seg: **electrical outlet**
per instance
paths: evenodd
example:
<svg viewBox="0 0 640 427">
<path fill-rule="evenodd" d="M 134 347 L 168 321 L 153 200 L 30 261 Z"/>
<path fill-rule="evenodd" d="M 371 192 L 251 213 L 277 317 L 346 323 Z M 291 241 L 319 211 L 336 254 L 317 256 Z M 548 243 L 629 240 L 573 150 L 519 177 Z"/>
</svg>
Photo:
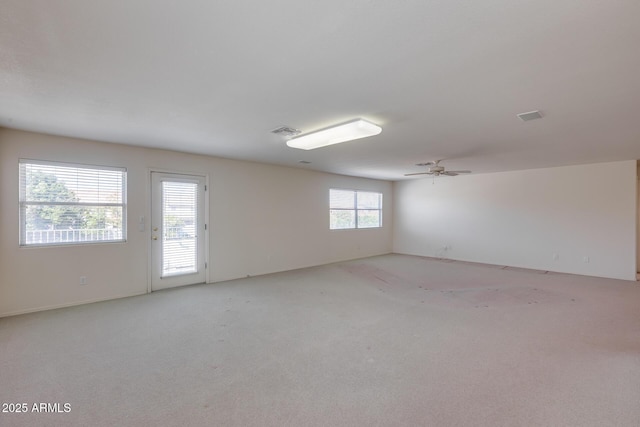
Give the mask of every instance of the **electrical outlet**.
<svg viewBox="0 0 640 427">
<path fill-rule="evenodd" d="M 558 253 L 554 253 L 553 256 L 553 260 L 555 261 L 559 261 L 559 255 Z"/>
<path fill-rule="evenodd" d="M 80 276 L 80 285 L 87 285 L 88 283 L 87 277 L 85 276 Z"/>
<path fill-rule="evenodd" d="M 584 256 L 583 259 L 583 263 L 589 263 L 590 261 L 590 257 L 588 256 Z"/>
</svg>

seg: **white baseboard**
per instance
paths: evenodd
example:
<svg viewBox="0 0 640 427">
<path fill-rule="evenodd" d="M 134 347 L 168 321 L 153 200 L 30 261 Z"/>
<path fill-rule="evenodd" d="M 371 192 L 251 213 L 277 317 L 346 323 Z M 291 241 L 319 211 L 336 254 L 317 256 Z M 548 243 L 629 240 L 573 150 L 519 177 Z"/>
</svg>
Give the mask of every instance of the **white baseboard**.
<svg viewBox="0 0 640 427">
<path fill-rule="evenodd" d="M 142 292 L 140 293 L 136 293 L 116 296 L 80 301 L 70 303 L 55 305 L 45 306 L 34 308 L 22 310 L 12 311 L 4 313 L 0 313 L 0 318 L 13 316 L 37 312 L 50 310 L 69 307 L 81 305 L 107 301 L 135 296 L 144 295 L 149 292 Z"/>
</svg>

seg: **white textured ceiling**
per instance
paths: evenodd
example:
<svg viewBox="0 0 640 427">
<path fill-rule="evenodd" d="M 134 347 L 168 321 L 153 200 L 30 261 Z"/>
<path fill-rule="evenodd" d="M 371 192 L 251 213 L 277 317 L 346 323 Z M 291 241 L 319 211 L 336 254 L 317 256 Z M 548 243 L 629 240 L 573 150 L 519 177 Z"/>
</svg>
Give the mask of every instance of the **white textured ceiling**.
<svg viewBox="0 0 640 427">
<path fill-rule="evenodd" d="M 422 170 L 414 164 L 440 158 L 448 168 L 488 172 L 640 158 L 640 0 L 447 0 L 323 0 L 233 0 L 0 0 L 0 126 L 69 136 L 272 163 L 366 177 L 402 180 L 403 174 Z M 381 124 L 383 131 L 379 136 L 311 151 L 294 150 L 269 131 L 285 124 L 306 132 L 359 117 Z M 544 119 L 522 123 L 515 114 L 540 109 Z"/>
</svg>

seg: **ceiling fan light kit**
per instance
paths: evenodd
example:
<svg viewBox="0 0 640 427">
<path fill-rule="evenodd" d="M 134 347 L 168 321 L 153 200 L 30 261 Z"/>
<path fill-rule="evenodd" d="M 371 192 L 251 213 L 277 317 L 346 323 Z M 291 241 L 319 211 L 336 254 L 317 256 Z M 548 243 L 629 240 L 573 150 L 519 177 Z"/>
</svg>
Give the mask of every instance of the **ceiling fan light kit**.
<svg viewBox="0 0 640 427">
<path fill-rule="evenodd" d="M 294 148 L 308 150 L 363 138 L 380 134 L 383 129 L 379 126 L 363 119 L 357 119 L 352 121 L 299 136 L 291 139 L 286 142 L 287 146 Z"/>
<path fill-rule="evenodd" d="M 471 173 L 471 171 L 467 170 L 446 171 L 444 167 L 439 165 L 440 160 L 433 162 L 418 163 L 416 166 L 430 166 L 429 171 L 425 172 L 413 173 L 405 174 L 405 176 L 426 175 L 432 175 L 433 177 L 440 176 L 456 176 L 460 174 L 464 174 Z"/>
</svg>

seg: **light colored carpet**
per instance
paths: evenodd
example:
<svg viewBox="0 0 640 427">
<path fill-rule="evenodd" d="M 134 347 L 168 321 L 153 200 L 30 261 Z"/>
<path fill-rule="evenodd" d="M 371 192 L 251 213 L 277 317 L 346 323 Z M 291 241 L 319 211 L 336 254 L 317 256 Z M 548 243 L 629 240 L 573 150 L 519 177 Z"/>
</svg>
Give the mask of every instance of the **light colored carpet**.
<svg viewBox="0 0 640 427">
<path fill-rule="evenodd" d="M 0 413 L 0 426 L 569 426 L 640 426 L 640 286 L 633 282 L 526 271 L 398 255 L 390 255 L 222 283 L 181 288 L 126 299 L 0 319 L 0 402 L 27 403 L 70 403 L 70 413 Z"/>
</svg>

